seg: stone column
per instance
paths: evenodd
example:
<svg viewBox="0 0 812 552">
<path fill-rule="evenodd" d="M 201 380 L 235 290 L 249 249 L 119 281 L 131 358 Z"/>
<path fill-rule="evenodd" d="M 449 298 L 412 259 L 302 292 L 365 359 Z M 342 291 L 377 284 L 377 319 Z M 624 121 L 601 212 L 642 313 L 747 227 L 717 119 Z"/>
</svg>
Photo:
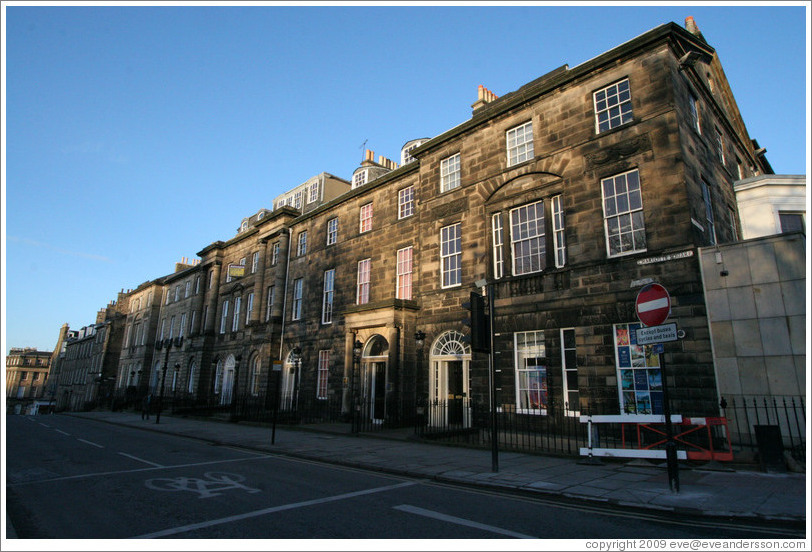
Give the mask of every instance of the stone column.
<svg viewBox="0 0 812 552">
<path fill-rule="evenodd" d="M 352 332 L 347 332 L 345 336 L 344 359 L 344 378 L 347 378 L 348 383 L 346 387 L 342 386 L 342 413 L 352 413 L 351 406 L 353 383 L 353 372 L 354 368 L 353 359 L 353 350 L 356 334 Z"/>
</svg>

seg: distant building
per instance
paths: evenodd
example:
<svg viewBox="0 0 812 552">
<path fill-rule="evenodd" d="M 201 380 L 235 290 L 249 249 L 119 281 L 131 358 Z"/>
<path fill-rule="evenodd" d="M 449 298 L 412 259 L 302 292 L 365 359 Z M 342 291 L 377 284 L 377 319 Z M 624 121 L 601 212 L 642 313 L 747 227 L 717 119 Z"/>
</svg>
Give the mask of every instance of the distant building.
<svg viewBox="0 0 812 552">
<path fill-rule="evenodd" d="M 749 239 L 789 232 L 805 231 L 807 196 L 806 175 L 785 175 L 763 174 L 739 180 L 735 183 L 734 188 L 742 225 L 742 239 Z"/>
<path fill-rule="evenodd" d="M 39 402 L 45 396 L 46 384 L 51 362 L 52 351 L 39 351 L 35 348 L 11 348 L 6 358 L 6 397 L 7 413 L 16 414 L 36 414 Z"/>
<path fill-rule="evenodd" d="M 285 206 L 289 206 L 303 213 L 307 213 L 341 195 L 350 189 L 350 183 L 345 180 L 325 172 L 322 172 L 283 194 L 276 197 L 273 203 L 275 210 Z M 267 214 L 267 210 L 260 210 L 256 215 L 243 219 L 239 231 L 241 232 L 260 220 Z"/>
</svg>

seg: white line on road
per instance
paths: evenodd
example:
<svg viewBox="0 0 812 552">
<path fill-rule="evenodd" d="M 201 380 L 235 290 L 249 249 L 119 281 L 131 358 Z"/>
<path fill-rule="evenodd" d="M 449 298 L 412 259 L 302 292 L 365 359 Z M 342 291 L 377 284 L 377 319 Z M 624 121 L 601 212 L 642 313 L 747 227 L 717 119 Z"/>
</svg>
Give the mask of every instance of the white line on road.
<svg viewBox="0 0 812 552">
<path fill-rule="evenodd" d="M 28 481 L 17 483 L 7 483 L 7 487 L 14 487 L 33 484 L 50 483 L 59 481 L 88 478 L 133 473 L 152 471 L 163 469 L 171 469 L 200 466 L 245 461 L 259 460 L 271 458 L 285 460 L 286 459 L 270 455 L 245 458 L 232 459 L 175 465 L 171 465 L 159 467 L 153 467 L 92 473 L 46 479 L 34 481 Z"/>
<path fill-rule="evenodd" d="M 100 448 L 105 448 L 105 447 L 96 443 L 79 438 L 76 438 L 80 441 L 87 444 Z"/>
<path fill-rule="evenodd" d="M 71 436 L 72 435 L 68 433 L 58 429 L 55 429 L 55 431 L 62 434 L 67 436 Z"/>
<path fill-rule="evenodd" d="M 132 538 L 159 538 L 210 527 L 216 525 L 224 524 L 287 510 L 316 505 L 382 492 L 419 484 L 419 480 L 407 482 L 333 496 L 274 507 L 194 524 L 187 525 L 138 536 Z"/>
<path fill-rule="evenodd" d="M 44 427 L 48 428 L 52 427 L 48 425 L 40 422 L 39 425 L 43 426 Z"/>
<path fill-rule="evenodd" d="M 138 461 L 148 464 L 155 467 L 162 468 L 166 466 L 159 464 L 148 461 L 129 454 L 121 452 L 118 452 L 118 454 L 132 459 Z"/>
<path fill-rule="evenodd" d="M 443 521 L 474 528 L 507 536 L 516 538 L 529 539 L 535 539 L 535 537 L 515 532 L 505 529 L 468 520 L 461 518 L 440 513 L 409 505 L 394 506 L 394 509 Z"/>
</svg>

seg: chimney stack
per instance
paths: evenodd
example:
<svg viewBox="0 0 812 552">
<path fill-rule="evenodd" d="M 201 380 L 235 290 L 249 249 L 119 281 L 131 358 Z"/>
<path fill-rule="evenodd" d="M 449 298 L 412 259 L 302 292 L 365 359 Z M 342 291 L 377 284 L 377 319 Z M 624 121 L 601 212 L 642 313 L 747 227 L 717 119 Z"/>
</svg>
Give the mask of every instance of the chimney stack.
<svg viewBox="0 0 812 552">
<path fill-rule="evenodd" d="M 471 105 L 474 113 L 479 109 L 484 106 L 490 103 L 498 98 L 498 96 L 483 86 L 484 85 L 478 85 L 478 100 Z"/>
<path fill-rule="evenodd" d="M 703 42 L 707 42 L 698 27 L 692 15 L 685 18 L 685 26 L 686 30 L 703 41 Z"/>
</svg>

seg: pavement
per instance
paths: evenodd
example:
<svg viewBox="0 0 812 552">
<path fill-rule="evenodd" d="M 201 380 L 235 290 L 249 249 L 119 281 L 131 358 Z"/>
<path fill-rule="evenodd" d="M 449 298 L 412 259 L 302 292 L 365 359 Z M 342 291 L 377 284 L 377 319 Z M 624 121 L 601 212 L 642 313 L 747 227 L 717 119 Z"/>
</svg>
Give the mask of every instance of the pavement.
<svg viewBox="0 0 812 552">
<path fill-rule="evenodd" d="M 68 415 L 268 453 L 450 483 L 529 494 L 555 500 L 650 512 L 778 525 L 799 529 L 807 526 L 807 485 L 805 473 L 764 473 L 756 466 L 732 469 L 713 462 L 703 466 L 688 466 L 681 462 L 679 473 L 679 492 L 671 491 L 665 462 L 657 464 L 647 460 L 612 459 L 603 460 L 498 451 L 498 470 L 494 471 L 492 451 L 416 441 L 411 429 L 370 434 L 350 434 L 346 423 L 309 426 L 277 426 L 272 441 L 272 428 L 268 426 L 197 419 L 162 414 L 160 422 L 141 420 L 139 413 L 95 411 Z"/>
</svg>

